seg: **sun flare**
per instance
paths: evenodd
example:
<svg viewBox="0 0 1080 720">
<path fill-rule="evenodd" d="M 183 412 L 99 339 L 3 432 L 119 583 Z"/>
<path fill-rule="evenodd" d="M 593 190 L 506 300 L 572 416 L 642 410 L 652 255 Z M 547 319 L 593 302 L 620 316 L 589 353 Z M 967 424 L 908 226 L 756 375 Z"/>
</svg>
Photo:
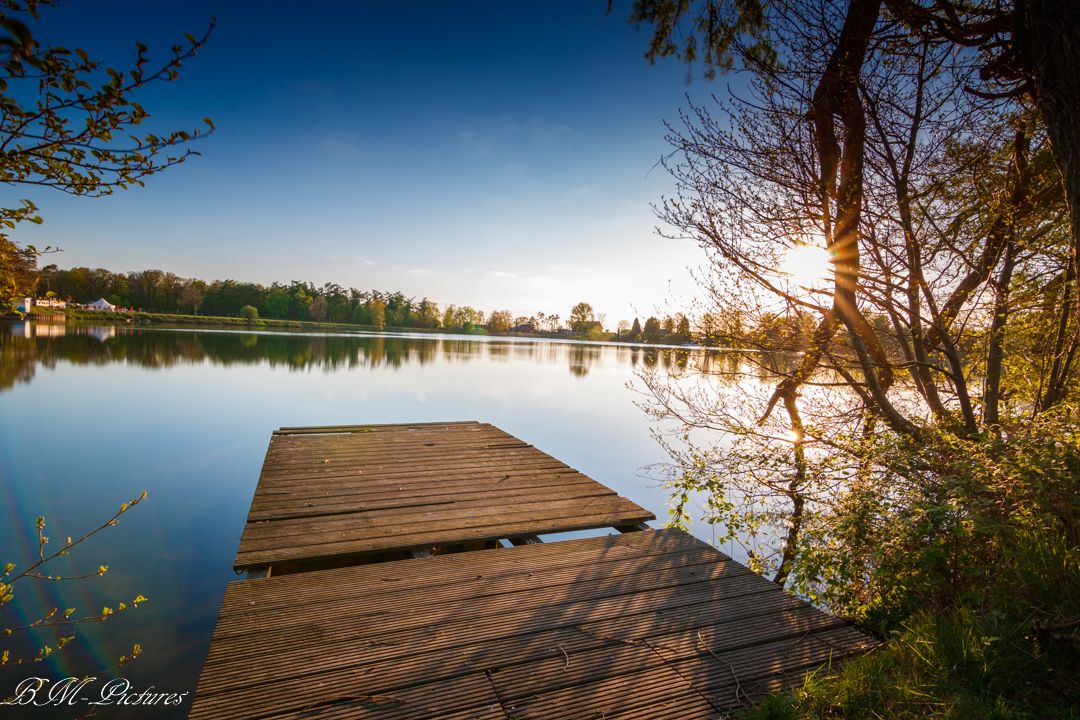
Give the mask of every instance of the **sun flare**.
<svg viewBox="0 0 1080 720">
<path fill-rule="evenodd" d="M 816 245 L 797 245 L 787 252 L 781 270 L 784 274 L 790 277 L 795 285 L 802 287 L 820 286 L 823 281 L 831 280 L 833 273 L 833 266 L 829 252 L 825 249 Z"/>
</svg>

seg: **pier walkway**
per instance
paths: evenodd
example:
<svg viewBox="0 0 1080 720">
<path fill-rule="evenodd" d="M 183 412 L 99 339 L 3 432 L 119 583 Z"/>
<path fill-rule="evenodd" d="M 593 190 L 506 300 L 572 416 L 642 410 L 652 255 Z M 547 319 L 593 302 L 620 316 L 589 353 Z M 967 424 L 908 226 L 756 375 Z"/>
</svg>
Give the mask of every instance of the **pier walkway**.
<svg viewBox="0 0 1080 720">
<path fill-rule="evenodd" d="M 229 583 L 190 715 L 191 720 L 257 718 L 505 720 L 512 719 L 714 719 L 783 683 L 798 682 L 806 673 L 865 651 L 875 643 L 688 535 L 674 530 L 631 532 L 652 514 L 489 424 L 449 424 L 281 430 L 272 440 L 236 563 L 238 569 L 269 568 L 271 576 Z M 624 533 L 540 544 L 533 534 L 611 525 Z M 259 534 L 260 527 L 283 522 L 297 532 Z M 305 569 L 378 557 L 389 561 L 311 570 Z M 269 490 L 303 487 L 302 494 Z M 518 538 L 511 548 L 495 541 Z"/>
</svg>

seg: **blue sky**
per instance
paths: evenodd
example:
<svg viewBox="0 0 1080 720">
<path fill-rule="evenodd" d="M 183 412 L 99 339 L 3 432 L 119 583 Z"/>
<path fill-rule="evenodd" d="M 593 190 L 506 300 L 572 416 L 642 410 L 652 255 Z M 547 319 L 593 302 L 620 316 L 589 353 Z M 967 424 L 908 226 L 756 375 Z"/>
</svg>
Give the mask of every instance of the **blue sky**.
<svg viewBox="0 0 1080 720">
<path fill-rule="evenodd" d="M 39 205 L 46 223 L 17 231 L 20 242 L 63 247 L 51 260 L 63 267 L 86 265 L 123 271 L 159 268 L 185 276 L 262 282 L 300 280 L 388 290 L 491 310 L 568 315 L 571 305 L 583 299 L 608 316 L 609 325 L 694 294 L 688 270 L 705 260 L 695 245 L 659 239 L 651 204 L 674 191 L 673 181 L 656 162 L 667 150 L 664 126 L 688 100 L 723 90 L 723 83 L 687 82 L 686 68 L 671 60 L 652 66 L 642 57 L 649 34 L 629 27 L 627 2 L 606 18 L 604 0 L 557 3 L 481 2 L 343 3 L 203 2 L 112 2 L 71 0 L 67 6 L 44 9 L 32 28 L 42 41 L 85 49 L 93 56 L 126 68 L 138 40 L 158 59 L 187 32 L 200 36 L 214 14 L 219 21 L 208 47 L 184 67 L 178 82 L 147 88 L 138 99 L 153 115 L 148 130 L 194 129 L 209 115 L 218 131 L 196 145 L 203 156 L 147 180 L 147 185 L 103 199 L 71 198 L 55 191 L 4 187 L 4 203 L 27 197 Z"/>
</svg>

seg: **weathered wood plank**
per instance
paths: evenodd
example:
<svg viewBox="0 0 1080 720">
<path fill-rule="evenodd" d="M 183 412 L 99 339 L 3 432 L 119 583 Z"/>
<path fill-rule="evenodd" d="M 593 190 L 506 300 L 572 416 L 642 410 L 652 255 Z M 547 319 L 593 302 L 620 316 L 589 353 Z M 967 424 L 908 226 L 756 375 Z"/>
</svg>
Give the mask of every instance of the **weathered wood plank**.
<svg viewBox="0 0 1080 720">
<path fill-rule="evenodd" d="M 477 507 L 496 502 L 502 505 L 513 505 L 524 499 L 535 502 L 576 499 L 583 500 L 600 497 L 618 497 L 614 492 L 597 489 L 594 484 L 583 483 L 578 486 L 511 486 L 501 489 L 464 493 L 441 489 L 431 493 L 413 492 L 408 497 L 375 495 L 366 499 L 362 496 L 305 496 L 278 501 L 272 504 L 253 503 L 249 521 L 334 517 L 378 510 L 439 507 L 448 508 Z"/>
<path fill-rule="evenodd" d="M 368 539 L 309 545 L 291 545 L 287 547 L 239 553 L 234 564 L 234 569 L 243 570 L 285 562 L 332 559 L 350 555 L 395 550 L 405 550 L 447 544 L 499 539 L 508 537 L 573 531 L 609 527 L 627 522 L 644 522 L 656 518 L 651 514 L 628 517 L 628 513 L 609 514 L 540 520 L 515 519 L 511 522 L 477 527 L 467 527 L 420 533 L 395 533 Z"/>
<path fill-rule="evenodd" d="M 488 424 L 469 422 L 280 429 L 271 439 L 234 565 L 235 570 L 259 569 L 275 564 L 332 561 L 351 556 L 392 551 L 422 550 L 426 546 L 492 541 L 502 538 L 636 524 L 656 518 L 651 513 L 532 446 Z"/>
<path fill-rule="evenodd" d="M 416 424 L 385 424 L 351 425 L 318 426 L 302 427 L 283 427 L 273 433 L 277 435 L 296 435 L 319 434 L 346 432 L 398 432 L 412 428 L 420 429 L 426 427 L 430 428 L 441 427 L 451 428 L 482 427 L 487 424 L 482 424 L 475 421 L 448 421 L 444 422 L 431 422 Z"/>
</svg>

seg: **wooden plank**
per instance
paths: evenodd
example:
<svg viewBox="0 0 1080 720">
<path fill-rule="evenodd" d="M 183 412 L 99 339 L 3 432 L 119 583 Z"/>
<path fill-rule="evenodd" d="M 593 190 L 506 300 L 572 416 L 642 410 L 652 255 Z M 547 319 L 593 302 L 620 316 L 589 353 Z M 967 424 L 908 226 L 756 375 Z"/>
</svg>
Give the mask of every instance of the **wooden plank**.
<svg viewBox="0 0 1080 720">
<path fill-rule="evenodd" d="M 699 541 L 677 531 L 664 530 L 411 560 L 230 584 L 191 716 L 197 720 L 291 716 L 323 698 L 351 694 L 387 694 L 489 672 L 500 701 L 500 712 L 547 718 L 585 717 L 596 711 L 612 718 L 708 718 L 745 700 L 728 673 L 727 681 L 709 664 L 725 667 L 714 655 L 732 663 L 740 679 L 747 677 L 747 693 L 819 665 L 826 647 L 837 657 L 867 645 L 849 630 Z M 340 705 L 324 711 L 348 713 L 351 708 Z"/>
<path fill-rule="evenodd" d="M 544 545 L 531 550 L 505 549 L 501 555 L 470 553 L 438 556 L 419 573 L 408 561 L 325 570 L 309 576 L 276 577 L 266 583 L 249 583 L 240 581 L 229 583 L 222 606 L 224 612 L 247 612 L 248 601 L 258 598 L 260 605 L 279 600 L 286 605 L 308 601 L 309 593 L 328 593 L 332 597 L 346 591 L 356 596 L 397 592 L 399 587 L 421 588 L 432 587 L 480 573 L 486 577 L 497 578 L 571 566 L 580 566 L 629 558 L 680 552 L 695 547 L 687 543 L 685 534 L 670 530 L 659 531 L 655 543 L 644 543 L 641 536 L 611 536 L 570 540 Z M 726 555 L 716 552 L 721 560 L 731 560 Z M 320 597 L 313 597 L 311 601 L 318 602 Z"/>
<path fill-rule="evenodd" d="M 357 475 L 365 475 L 372 477 L 408 478 L 423 475 L 446 476 L 475 474 L 480 472 L 509 474 L 547 471 L 553 473 L 563 472 L 574 473 L 573 469 L 553 459 L 540 457 L 529 461 L 501 462 L 481 459 L 473 460 L 465 459 L 457 460 L 450 458 L 427 466 L 407 465 L 339 465 L 331 467 L 328 463 L 314 462 L 308 467 L 291 469 L 286 473 L 275 475 L 264 473 L 259 480 L 272 487 L 283 487 L 307 484 L 314 480 L 342 476 L 355 480 Z"/>
<path fill-rule="evenodd" d="M 455 492 L 441 487 L 433 490 L 396 493 L 388 497 L 385 493 L 369 495 L 312 495 L 286 496 L 274 502 L 253 502 L 249 522 L 290 518 L 319 517 L 390 508 L 411 508 L 440 505 L 461 507 L 465 504 L 497 500 L 507 504 L 525 497 L 536 501 L 568 498 L 617 497 L 615 493 L 588 483 L 566 485 L 532 484 L 509 485 L 493 490 L 479 489 L 475 492 Z"/>
<path fill-rule="evenodd" d="M 315 426 L 307 427 L 283 427 L 273 433 L 284 436 L 318 434 L 345 432 L 396 432 L 413 428 L 450 428 L 483 427 L 480 423 L 473 421 L 448 421 L 446 422 L 432 422 L 412 424 L 382 424 L 360 425 Z"/>
<path fill-rule="evenodd" d="M 842 627 L 842 623 L 810 607 L 803 607 L 793 613 L 760 615 L 746 618 L 736 627 L 727 626 L 725 639 L 719 639 L 714 632 L 689 626 L 672 635 L 620 640 L 617 645 L 598 650 L 589 650 L 517 665 L 491 674 L 501 700 L 519 700 L 529 696 L 567 688 L 585 682 L 628 674 L 653 666 L 668 664 L 680 657 L 705 657 L 711 651 L 720 654 L 786 640 L 794 641 L 809 633 Z M 703 643 L 696 638 L 699 631 L 707 642 Z M 622 657 L 633 658 L 623 663 Z M 683 646 L 684 637 L 689 641 Z"/>
<path fill-rule="evenodd" d="M 390 531 L 405 533 L 469 527 L 479 524 L 503 524 L 512 516 L 526 516 L 538 519 L 561 518 L 588 515 L 624 513 L 637 516 L 638 506 L 626 499 L 612 493 L 534 502 L 506 502 L 500 497 L 405 509 L 401 508 L 374 509 L 364 512 L 283 519 L 267 522 L 249 523 L 240 545 L 241 551 L 276 547 L 280 539 L 296 536 L 307 539 L 325 536 L 320 542 L 338 542 L 369 537 L 377 530 L 379 534 Z"/>
<path fill-rule="evenodd" d="M 270 631 L 228 639 L 215 638 L 204 671 L 203 690 L 257 686 L 271 681 L 282 687 L 303 686 L 303 678 L 315 676 L 330 680 L 339 675 L 350 678 L 361 667 L 376 665 L 391 667 L 422 665 L 429 670 L 449 656 L 463 656 L 479 644 L 513 641 L 511 646 L 525 644 L 529 638 L 543 633 L 572 630 L 604 645 L 614 641 L 581 630 L 592 621 L 614 619 L 624 612 L 647 612 L 678 603 L 729 602 L 759 594 L 743 585 L 737 588 L 714 583 L 684 593 L 674 588 L 626 597 L 591 598 L 515 613 L 510 610 L 466 620 L 445 620 L 435 625 L 408 627 L 398 622 L 391 633 L 374 623 L 363 624 L 346 621 L 347 629 L 327 628 L 326 621 L 296 628 L 307 637 L 300 638 Z M 510 654 L 505 662 L 514 663 L 528 659 Z"/>
<path fill-rule="evenodd" d="M 643 588 L 660 589 L 672 584 L 707 583 L 716 578 L 750 578 L 737 563 L 717 562 L 705 554 L 676 553 L 655 558 L 645 564 L 639 557 L 583 568 L 569 567 L 490 578 L 481 575 L 450 578 L 436 584 L 383 583 L 367 592 L 342 596 L 336 588 L 303 594 L 277 602 L 260 598 L 253 607 L 239 608 L 240 614 L 236 620 L 223 618 L 219 622 L 219 633 L 232 629 L 268 627 L 283 629 L 294 624 L 307 624 L 316 618 L 347 614 L 354 621 L 374 614 L 376 624 L 389 628 L 385 615 L 402 602 L 409 602 L 411 616 L 424 624 L 431 624 L 444 614 L 459 617 L 477 617 L 499 611 L 493 602 L 498 596 L 511 595 L 510 603 L 520 609 L 555 604 L 559 593 L 573 593 L 576 588 L 604 587 L 611 594 L 628 594 Z M 468 607 L 481 599 L 485 600 L 479 608 Z M 431 593 L 433 586 L 442 590 L 436 596 Z M 460 600 L 465 606 L 459 609 L 453 604 Z M 307 612 L 297 613 L 298 608 L 307 608 Z"/>
<path fill-rule="evenodd" d="M 518 713 L 526 718 L 542 718 L 546 720 L 577 720 L 581 718 L 607 718 L 611 719 L 653 717 L 675 718 L 694 717 L 718 717 L 716 709 L 689 683 L 671 668 L 664 664 L 647 668 L 640 672 L 595 680 L 586 684 L 553 691 L 547 691 L 510 703 L 508 710 L 511 714 Z"/>
<path fill-rule="evenodd" d="M 581 566 L 633 557 L 679 552 L 694 547 L 686 543 L 684 534 L 673 531 L 661 531 L 653 543 L 643 543 L 640 536 L 610 536 L 562 541 L 526 550 L 507 548 L 500 555 L 469 553 L 438 556 L 420 573 L 413 570 L 408 561 L 342 568 L 323 571 L 307 576 L 276 577 L 266 583 L 231 582 L 228 586 L 222 606 L 222 612 L 249 612 L 249 601 L 257 599 L 262 607 L 278 600 L 285 605 L 303 602 L 314 593 L 331 593 L 331 597 L 345 591 L 357 597 L 396 591 L 400 587 L 434 587 L 479 573 L 491 578 L 524 574 L 570 566 Z M 730 559 L 717 551 L 722 560 Z M 311 602 L 320 602 L 318 596 Z"/>
<path fill-rule="evenodd" d="M 306 708 L 272 716 L 274 720 L 298 719 L 339 720 L 456 720 L 506 720 L 506 716 L 488 678 L 482 673 L 474 673 L 442 681 L 395 689 L 388 693 L 359 693 L 326 694 L 315 700 Z M 210 699 L 200 710 L 200 715 L 190 714 L 189 718 L 209 716 L 213 710 L 213 703 Z"/>
<path fill-rule="evenodd" d="M 560 468 L 514 469 L 500 472 L 498 468 L 476 468 L 465 471 L 453 472 L 437 471 L 411 474 L 395 473 L 384 475 L 364 475 L 362 471 L 341 471 L 316 477 L 309 477 L 307 482 L 278 483 L 269 481 L 260 483 L 256 490 L 255 498 L 261 501 L 280 495 L 309 492 L 314 493 L 339 491 L 344 494 L 354 490 L 364 493 L 392 493 L 396 491 L 422 490 L 430 487 L 451 488 L 456 487 L 466 491 L 475 487 L 499 487 L 508 482 L 533 478 L 543 478 L 554 484 L 560 482 L 565 484 L 598 483 L 572 469 Z M 401 482 L 404 477 L 408 479 L 407 484 Z"/>
<path fill-rule="evenodd" d="M 423 602 L 426 591 L 409 591 L 322 604 L 305 597 L 302 603 L 310 612 L 280 607 L 265 612 L 236 615 L 220 618 L 207 664 L 234 662 L 282 646 L 294 654 L 309 646 L 318 652 L 331 649 L 335 643 L 355 647 L 359 644 L 393 647 L 395 656 L 419 651 L 426 652 L 432 635 L 454 635 L 453 627 L 485 624 L 502 632 L 533 632 L 543 628 L 547 617 L 555 628 L 656 611 L 762 592 L 764 588 L 751 577 L 719 583 L 710 580 L 733 576 L 729 568 L 720 568 L 706 576 L 673 564 L 642 579 L 614 577 L 588 583 L 569 583 L 544 585 L 502 584 L 448 587 L 448 598 Z M 335 624 L 308 638 L 304 629 L 324 623 Z M 475 639 L 482 630 L 461 633 L 462 637 Z M 406 646 L 413 641 L 420 643 L 416 648 Z"/>
<path fill-rule="evenodd" d="M 732 652 L 718 652 L 672 662 L 672 666 L 718 708 L 729 709 L 745 704 L 786 682 L 797 682 L 808 673 L 834 663 L 838 664 L 859 653 L 869 650 L 877 644 L 852 630 L 846 628 L 827 632 L 809 633 L 795 640 L 785 640 Z"/>
<path fill-rule="evenodd" d="M 298 545 L 250 552 L 238 553 L 234 566 L 237 571 L 260 567 L 288 561 L 319 560 L 338 558 L 350 555 L 396 550 L 405 550 L 446 544 L 489 540 L 533 534 L 542 534 L 601 528 L 629 522 L 642 522 L 655 519 L 652 514 L 631 516 L 627 513 L 609 514 L 533 521 L 515 518 L 512 522 L 469 528 L 456 528 L 448 530 L 408 534 L 399 533 L 367 539 L 302 546 Z"/>
</svg>

